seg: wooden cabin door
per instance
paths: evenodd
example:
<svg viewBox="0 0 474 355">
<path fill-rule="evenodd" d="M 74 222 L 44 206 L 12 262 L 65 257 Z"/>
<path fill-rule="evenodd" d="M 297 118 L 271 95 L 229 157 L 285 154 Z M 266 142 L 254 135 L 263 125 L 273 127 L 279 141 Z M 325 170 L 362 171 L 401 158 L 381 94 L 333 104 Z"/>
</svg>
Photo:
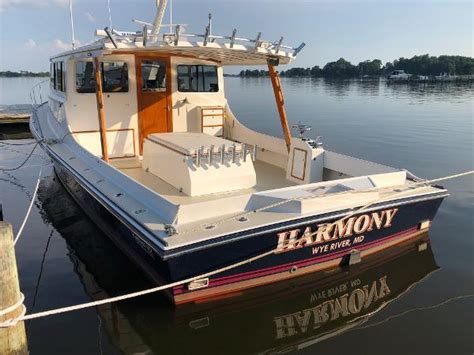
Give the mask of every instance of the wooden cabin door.
<svg viewBox="0 0 474 355">
<path fill-rule="evenodd" d="M 140 155 L 143 154 L 143 143 L 145 138 L 152 133 L 172 132 L 171 103 L 171 78 L 170 61 L 169 57 L 142 57 L 136 56 L 136 63 L 137 90 L 138 110 L 139 132 L 139 143 Z"/>
</svg>

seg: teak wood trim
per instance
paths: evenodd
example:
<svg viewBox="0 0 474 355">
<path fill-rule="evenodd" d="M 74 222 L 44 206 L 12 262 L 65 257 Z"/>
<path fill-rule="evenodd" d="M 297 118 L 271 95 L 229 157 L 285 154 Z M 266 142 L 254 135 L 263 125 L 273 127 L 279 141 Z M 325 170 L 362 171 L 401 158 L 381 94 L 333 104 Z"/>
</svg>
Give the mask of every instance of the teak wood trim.
<svg viewBox="0 0 474 355">
<path fill-rule="evenodd" d="M 279 76 L 275 69 L 274 65 L 268 63 L 269 73 L 271 80 L 275 97 L 280 119 L 284 137 L 287 147 L 289 153 L 291 145 L 291 134 L 288 122 L 288 120 L 284 104 L 284 99 L 281 87 L 281 84 Z"/>
<path fill-rule="evenodd" d="M 113 132 L 128 131 L 132 131 L 132 135 L 133 149 L 134 153 L 133 156 L 125 155 L 114 157 L 109 157 L 109 159 L 128 158 L 135 157 L 137 156 L 136 151 L 135 132 L 134 128 L 122 128 L 118 129 L 107 129 L 106 132 Z M 82 131 L 72 131 L 71 134 L 79 134 L 96 133 L 100 133 L 100 130 L 84 130 Z"/>
<path fill-rule="evenodd" d="M 172 79 L 171 56 L 163 53 L 155 54 L 157 53 L 144 53 L 132 51 L 128 53 L 123 51 L 123 54 L 135 54 L 135 70 L 137 95 L 138 121 L 139 150 L 139 154 L 143 156 L 143 144 L 146 137 L 143 136 L 143 131 L 142 122 L 140 118 L 141 104 L 140 100 L 142 93 L 142 75 L 141 64 L 143 60 L 161 60 L 166 62 L 166 92 L 165 90 L 167 108 L 166 112 L 167 128 L 167 132 L 173 132 L 173 110 L 171 93 Z"/>
<path fill-rule="evenodd" d="M 204 133 L 204 128 L 209 128 L 222 127 L 222 132 L 221 137 L 225 136 L 224 132 L 225 128 L 225 108 L 220 106 L 202 106 L 201 108 L 200 106 L 201 114 L 201 132 Z M 204 122 L 205 117 L 222 117 L 222 124 L 219 124 L 205 125 Z M 219 110 L 222 112 L 211 114 L 204 114 L 204 111 L 214 111 L 215 109 L 215 111 Z"/>
<path fill-rule="evenodd" d="M 296 179 L 303 181 L 305 180 L 306 170 L 307 158 L 308 152 L 305 150 L 298 148 L 294 148 L 293 150 L 293 154 L 291 172 L 291 176 Z M 295 152 L 296 150 L 301 151 L 305 153 L 304 163 L 303 166 L 303 177 L 301 178 L 297 176 L 294 176 L 293 174 L 295 158 Z"/>
<path fill-rule="evenodd" d="M 214 127 L 223 127 L 223 125 L 221 124 L 215 124 L 213 125 L 202 125 L 203 128 Z"/>
<path fill-rule="evenodd" d="M 98 114 L 100 134 L 101 146 L 103 160 L 107 162 L 109 161 L 107 142 L 105 123 L 104 110 L 103 95 L 102 80 L 101 76 L 99 59 L 96 56 L 94 59 L 95 69 L 96 91 L 96 97 Z"/>
</svg>

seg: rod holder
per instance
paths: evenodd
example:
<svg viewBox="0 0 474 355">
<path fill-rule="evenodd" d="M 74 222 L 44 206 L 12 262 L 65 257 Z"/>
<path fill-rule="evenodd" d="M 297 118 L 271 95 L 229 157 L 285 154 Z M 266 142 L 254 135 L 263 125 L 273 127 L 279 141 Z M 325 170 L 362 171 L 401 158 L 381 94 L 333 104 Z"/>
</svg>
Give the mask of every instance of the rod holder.
<svg viewBox="0 0 474 355">
<path fill-rule="evenodd" d="M 213 146 L 212 144 L 209 148 L 209 154 L 208 161 L 209 165 L 212 165 L 213 159 L 214 144 Z"/>
<path fill-rule="evenodd" d="M 230 48 L 233 48 L 235 40 L 236 32 L 237 34 L 237 29 L 233 29 L 233 30 L 230 40 Z"/>
<path fill-rule="evenodd" d="M 223 164 L 224 164 L 225 158 L 225 144 L 223 144 L 222 146 L 221 144 L 220 151 L 220 163 Z"/>
<path fill-rule="evenodd" d="M 294 56 L 298 55 L 299 52 L 304 48 L 306 44 L 303 42 L 296 48 L 294 48 L 293 56 L 294 54 Z"/>
<path fill-rule="evenodd" d="M 256 48 L 260 47 L 261 43 L 261 40 L 260 40 L 262 33 L 260 32 L 259 31 L 255 40 L 254 39 L 255 44 L 255 48 Z"/>
<path fill-rule="evenodd" d="M 235 163 L 236 161 L 236 146 L 234 143 L 231 149 L 232 149 L 232 163 Z"/>
<path fill-rule="evenodd" d="M 241 153 L 242 155 L 243 161 L 246 162 L 247 151 L 247 147 L 246 143 L 242 143 Z"/>
<path fill-rule="evenodd" d="M 252 156 L 252 160 L 255 161 L 256 161 L 257 155 L 257 150 L 258 146 L 256 145 L 253 146 Z"/>
<path fill-rule="evenodd" d="M 207 26 L 206 27 L 204 37 L 203 46 L 207 46 L 208 41 L 209 39 L 210 33 L 210 29 L 209 25 Z"/>
<path fill-rule="evenodd" d="M 279 53 L 280 49 L 281 46 L 284 38 L 282 36 L 277 43 L 276 45 L 275 52 L 277 54 Z"/>
<path fill-rule="evenodd" d="M 177 46 L 179 42 L 180 36 L 181 27 L 179 24 L 175 26 L 175 39 L 174 43 L 176 47 Z"/>
<path fill-rule="evenodd" d="M 148 27 L 146 24 L 143 28 L 143 39 L 142 43 L 143 47 L 146 47 L 148 40 Z"/>
<path fill-rule="evenodd" d="M 202 153 L 202 149 L 200 148 L 198 148 L 196 158 L 196 164 L 198 168 L 201 166 Z"/>
<path fill-rule="evenodd" d="M 106 33 L 109 39 L 115 48 L 118 48 L 117 44 L 115 40 L 112 35 L 111 30 L 107 27 L 105 27 L 104 30 Z"/>
</svg>

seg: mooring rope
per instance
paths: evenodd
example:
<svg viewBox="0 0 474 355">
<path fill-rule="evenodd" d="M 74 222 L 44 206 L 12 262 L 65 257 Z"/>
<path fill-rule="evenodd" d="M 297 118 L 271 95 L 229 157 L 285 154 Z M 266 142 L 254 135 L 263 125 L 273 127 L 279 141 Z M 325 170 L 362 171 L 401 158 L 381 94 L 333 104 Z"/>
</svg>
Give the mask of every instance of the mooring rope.
<svg viewBox="0 0 474 355">
<path fill-rule="evenodd" d="M 212 276 L 264 258 L 275 253 L 277 249 L 272 249 L 261 254 L 209 272 L 183 280 L 164 285 L 159 286 L 144 290 L 126 294 L 101 300 L 53 309 L 31 314 L 24 314 L 12 319 L 0 323 L 0 328 L 15 326 L 18 322 L 28 320 L 36 319 L 45 317 L 103 305 L 133 298 L 161 291 L 186 284 L 194 281 Z M 474 170 L 466 172 L 435 179 L 422 181 L 415 184 L 429 184 L 461 177 L 468 175 L 473 174 Z M 362 207 L 357 209 L 340 219 L 332 223 L 332 226 L 348 218 L 353 215 L 363 211 L 370 206 L 383 199 L 379 199 L 371 202 Z M 392 198 L 402 193 L 406 193 L 406 191 L 402 191 L 383 198 L 384 199 Z"/>
<path fill-rule="evenodd" d="M 14 240 L 14 245 L 16 245 L 19 239 L 28 220 L 33 206 L 36 200 L 37 193 L 39 188 L 39 184 L 40 184 L 43 167 L 42 165 L 39 170 L 38 176 L 33 194 L 26 214 Z"/>
<path fill-rule="evenodd" d="M 15 326 L 20 321 L 30 320 L 58 314 L 60 314 L 83 309 L 121 301 L 153 293 L 185 284 L 200 279 L 212 276 L 219 273 L 227 271 L 263 258 L 274 253 L 276 250 L 271 250 L 253 257 L 216 270 L 192 277 L 187 279 L 156 287 L 119 296 L 109 298 L 97 301 L 89 302 L 81 304 L 59 308 L 32 314 L 29 314 L 8 320 L 0 324 L 0 328 Z"/>
<path fill-rule="evenodd" d="M 290 202 L 301 201 L 321 196 L 312 194 L 304 196 L 291 198 L 280 201 L 249 211 L 232 215 L 213 222 L 210 222 L 203 225 L 199 225 L 194 228 L 186 229 L 182 231 L 177 231 L 176 234 L 183 235 L 199 231 L 203 229 L 207 229 L 207 227 L 212 226 L 216 227 L 221 224 L 227 221 L 246 217 L 272 208 L 279 207 Z M 423 180 L 415 182 L 409 186 L 405 184 L 396 186 L 392 186 L 389 188 L 394 189 L 404 187 L 410 188 L 420 186 L 427 185 L 446 180 L 457 178 L 468 175 L 473 174 L 474 170 L 469 171 L 448 176 L 430 180 Z M 340 220 L 333 223 L 333 225 L 343 221 L 357 213 L 362 212 L 367 208 L 378 202 L 382 202 L 386 200 L 392 199 L 398 195 L 404 195 L 408 190 L 404 190 L 384 197 L 375 199 L 364 206 L 355 210 Z M 385 188 L 376 188 L 361 190 L 351 190 L 342 192 L 339 194 L 361 193 L 376 192 Z"/>
<path fill-rule="evenodd" d="M 42 141 L 40 140 L 38 141 L 37 141 L 32 149 L 25 160 L 19 165 L 17 167 L 9 168 L 0 167 L 0 171 L 12 171 L 17 170 L 23 167 L 31 157 L 33 154 L 33 153 L 40 143 Z"/>
<path fill-rule="evenodd" d="M 26 307 L 24 304 L 25 297 L 23 293 L 20 292 L 20 296 L 18 300 L 12 305 L 2 310 L 0 310 L 0 317 L 2 317 L 14 311 L 20 307 L 22 309 L 20 313 L 17 318 L 12 319 L 5 321 L 7 322 L 0 323 L 0 329 L 3 328 L 7 328 L 13 326 L 14 326 L 19 322 L 22 317 L 24 317 L 27 311 Z"/>
</svg>

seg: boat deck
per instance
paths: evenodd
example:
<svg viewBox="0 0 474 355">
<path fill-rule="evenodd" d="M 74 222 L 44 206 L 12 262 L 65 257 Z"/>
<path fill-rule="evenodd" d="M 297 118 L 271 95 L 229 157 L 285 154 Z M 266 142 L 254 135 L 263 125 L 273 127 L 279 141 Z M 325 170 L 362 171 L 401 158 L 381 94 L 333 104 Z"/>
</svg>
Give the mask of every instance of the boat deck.
<svg viewBox="0 0 474 355">
<path fill-rule="evenodd" d="M 173 203 L 179 205 L 184 205 L 193 203 L 209 201 L 225 197 L 235 196 L 249 194 L 256 192 L 286 187 L 297 185 L 286 179 L 286 174 L 284 170 L 270 164 L 258 160 L 254 162 L 257 180 L 257 184 L 252 188 L 231 191 L 191 197 L 180 191 L 155 175 L 142 168 L 140 160 L 134 158 L 132 159 L 126 159 L 114 160 L 110 163 L 116 168 L 131 178 L 137 181 L 151 190 L 156 192 Z"/>
</svg>

